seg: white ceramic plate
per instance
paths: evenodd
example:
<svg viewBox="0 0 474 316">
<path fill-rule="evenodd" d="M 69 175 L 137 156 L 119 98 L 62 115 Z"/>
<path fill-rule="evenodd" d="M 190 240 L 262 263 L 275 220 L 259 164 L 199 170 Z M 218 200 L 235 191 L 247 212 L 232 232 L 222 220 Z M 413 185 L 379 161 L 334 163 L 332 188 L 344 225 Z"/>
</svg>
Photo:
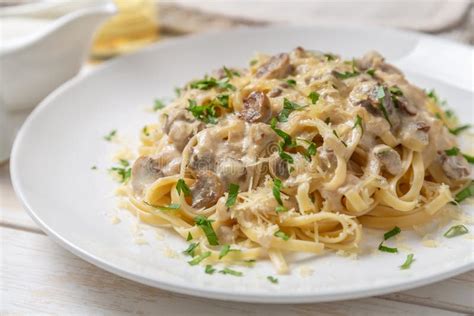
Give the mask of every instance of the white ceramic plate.
<svg viewBox="0 0 474 316">
<path fill-rule="evenodd" d="M 201 266 L 191 267 L 181 252 L 188 245 L 170 231 L 139 227 L 147 244 L 137 245 L 134 218 L 125 211 L 117 211 L 121 223 L 113 225 L 110 218 L 116 207 L 113 191 L 116 185 L 105 170 L 111 166 L 111 157 L 118 146 L 104 141 L 102 137 L 114 128 L 123 138 L 136 139 L 143 124 L 155 122 L 155 114 L 145 111 L 156 97 L 171 96 L 175 87 L 223 65 L 246 65 L 256 51 L 272 53 L 289 50 L 300 45 L 306 48 L 338 53 L 348 58 L 359 56 L 371 48 L 379 51 L 404 71 L 410 80 L 423 87 L 436 89 L 462 117 L 464 121 L 472 121 L 472 48 L 422 35 L 384 29 L 352 27 L 277 27 L 262 29 L 242 29 L 220 34 L 212 34 L 163 43 L 140 52 L 105 64 L 89 74 L 70 81 L 47 98 L 27 120 L 17 138 L 12 155 L 11 172 L 15 190 L 34 219 L 55 241 L 87 261 L 124 277 L 156 287 L 192 295 L 238 301 L 286 303 L 291 302 L 316 302 L 376 295 L 431 283 L 471 269 L 474 265 L 473 240 L 463 237 L 448 239 L 442 237 L 443 229 L 433 236 L 440 242 L 439 248 L 425 248 L 415 234 L 403 232 L 404 242 L 415 255 L 416 261 L 409 270 L 399 270 L 407 254 L 374 253 L 382 233 L 369 234 L 363 243 L 363 254 L 356 260 L 332 254 L 298 260 L 291 264 L 292 274 L 279 277 L 279 284 L 272 284 L 265 277 L 275 274 L 270 262 L 261 262 L 252 268 L 234 267 L 244 272 L 243 278 L 219 274 L 207 275 Z M 96 164 L 99 170 L 90 170 Z"/>
</svg>

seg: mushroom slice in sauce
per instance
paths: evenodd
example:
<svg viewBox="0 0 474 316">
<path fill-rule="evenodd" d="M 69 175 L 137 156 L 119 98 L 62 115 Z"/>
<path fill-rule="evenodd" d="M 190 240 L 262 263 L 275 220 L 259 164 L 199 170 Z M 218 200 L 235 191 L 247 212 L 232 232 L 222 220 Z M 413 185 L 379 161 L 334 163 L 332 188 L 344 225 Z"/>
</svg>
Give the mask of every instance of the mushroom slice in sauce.
<svg viewBox="0 0 474 316">
<path fill-rule="evenodd" d="M 460 155 L 453 156 L 449 156 L 443 152 L 439 152 L 440 160 L 442 169 L 448 178 L 455 180 L 459 180 L 467 178 L 470 174 L 470 167 L 467 162 L 465 158 Z"/>
<path fill-rule="evenodd" d="M 197 208 L 209 207 L 215 204 L 218 200 L 224 193 L 224 186 L 222 182 L 218 176 L 214 172 L 207 170 L 203 171 L 199 171 L 197 174 L 197 180 L 191 188 L 192 202 L 192 207 Z"/>
<path fill-rule="evenodd" d="M 288 163 L 279 157 L 278 153 L 273 153 L 270 157 L 268 164 L 269 164 L 269 171 L 273 178 L 286 179 L 289 177 Z"/>
<path fill-rule="evenodd" d="M 406 119 L 404 119 L 400 133 L 401 141 L 403 145 L 407 147 L 416 151 L 420 151 L 428 145 L 429 141 L 429 135 L 430 125 L 423 121 L 417 121 Z"/>
<path fill-rule="evenodd" d="M 196 120 L 185 110 L 181 110 L 174 113 L 172 113 L 168 116 L 165 124 L 163 130 L 168 136 L 172 144 L 173 143 L 177 150 L 181 152 L 193 135 L 197 132 L 205 127 L 203 123 Z"/>
<path fill-rule="evenodd" d="M 244 164 L 239 159 L 228 157 L 223 159 L 217 167 L 217 173 L 220 178 L 225 184 L 236 183 L 240 182 L 241 178 L 246 175 L 246 169 Z"/>
<path fill-rule="evenodd" d="M 272 116 L 272 111 L 270 102 L 267 96 L 263 92 L 257 91 L 253 91 L 248 97 L 244 99 L 243 103 L 245 108 L 238 114 L 240 118 L 250 123 L 261 122 L 267 122 Z"/>
<path fill-rule="evenodd" d="M 152 183 L 156 180 L 164 176 L 158 159 L 154 159 L 148 156 L 141 156 L 134 162 L 131 173 L 131 181 L 133 190 L 137 194 L 142 194 L 142 193 L 146 186 Z"/>
<path fill-rule="evenodd" d="M 389 173 L 393 175 L 399 174 L 402 170 L 402 164 L 400 156 L 397 151 L 386 145 L 378 145 L 374 147 L 373 152 L 375 156 L 379 161 L 385 170 Z"/>
<path fill-rule="evenodd" d="M 273 79 L 280 79 L 286 77 L 292 71 L 292 67 L 290 61 L 289 55 L 285 53 L 283 53 L 273 56 L 266 62 L 257 69 L 256 74 L 256 78 Z"/>
</svg>

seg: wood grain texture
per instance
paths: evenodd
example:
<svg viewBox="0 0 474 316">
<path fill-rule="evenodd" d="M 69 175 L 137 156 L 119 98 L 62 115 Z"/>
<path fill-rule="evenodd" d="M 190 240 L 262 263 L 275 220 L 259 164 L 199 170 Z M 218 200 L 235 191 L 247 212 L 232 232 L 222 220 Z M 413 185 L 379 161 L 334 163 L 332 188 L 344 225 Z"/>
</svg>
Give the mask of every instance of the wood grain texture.
<svg viewBox="0 0 474 316">
<path fill-rule="evenodd" d="M 267 315 L 312 315 L 316 313 L 326 315 L 400 315 L 404 314 L 459 315 L 453 311 L 381 298 L 373 298 L 329 303 L 294 305 L 290 304 L 278 305 L 245 304 L 196 298 L 164 291 L 139 284 L 111 274 L 85 262 L 56 245 L 45 236 L 7 228 L 0 228 L 2 256 L 1 268 L 2 314 L 17 313 L 43 313 L 88 315 L 93 314 L 113 314 L 124 315 L 129 314 L 144 315 L 148 314 L 169 315 Z"/>
</svg>

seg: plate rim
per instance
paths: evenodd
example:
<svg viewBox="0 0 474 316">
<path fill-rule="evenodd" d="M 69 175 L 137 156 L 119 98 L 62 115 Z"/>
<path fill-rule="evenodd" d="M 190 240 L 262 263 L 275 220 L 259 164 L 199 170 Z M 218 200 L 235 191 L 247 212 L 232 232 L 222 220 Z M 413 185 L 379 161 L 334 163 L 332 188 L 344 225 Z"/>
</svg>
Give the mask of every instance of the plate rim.
<svg viewBox="0 0 474 316">
<path fill-rule="evenodd" d="M 169 46 L 178 45 L 183 41 L 211 39 L 217 37 L 234 33 L 261 31 L 275 31 L 279 29 L 311 29 L 316 30 L 320 28 L 339 30 L 347 30 L 356 28 L 367 31 L 368 25 L 345 26 L 325 24 L 323 25 L 273 25 L 261 27 L 240 27 L 226 31 L 210 32 L 203 34 L 196 34 L 168 40 L 162 43 L 156 43 L 134 53 L 117 58 L 96 67 L 91 71 L 74 77 L 63 84 L 47 96 L 30 114 L 21 127 L 15 139 L 11 153 L 10 162 L 10 171 L 13 189 L 29 215 L 42 230 L 58 244 L 80 258 L 102 269 L 119 276 L 142 284 L 172 292 L 199 297 L 239 302 L 284 304 L 289 303 L 308 303 L 325 302 L 349 299 L 356 299 L 406 290 L 437 282 L 474 269 L 474 259 L 454 267 L 448 267 L 425 276 L 411 280 L 373 286 L 366 286 L 362 289 L 337 291 L 323 294 L 317 293 L 288 295 L 274 295 L 270 293 L 248 294 L 241 292 L 211 290 L 185 285 L 178 285 L 174 283 L 157 279 L 152 280 L 133 272 L 119 267 L 113 263 L 104 260 L 75 245 L 52 229 L 35 213 L 34 209 L 29 203 L 27 198 L 23 193 L 18 173 L 19 158 L 16 158 L 31 123 L 42 110 L 53 100 L 71 87 L 78 84 L 95 73 L 103 71 L 120 63 L 126 62 L 130 58 Z M 377 31 L 390 32 L 399 36 L 434 39 L 441 46 L 450 45 L 472 49 L 469 45 L 462 44 L 449 40 L 417 32 L 384 27 L 378 27 Z"/>
</svg>

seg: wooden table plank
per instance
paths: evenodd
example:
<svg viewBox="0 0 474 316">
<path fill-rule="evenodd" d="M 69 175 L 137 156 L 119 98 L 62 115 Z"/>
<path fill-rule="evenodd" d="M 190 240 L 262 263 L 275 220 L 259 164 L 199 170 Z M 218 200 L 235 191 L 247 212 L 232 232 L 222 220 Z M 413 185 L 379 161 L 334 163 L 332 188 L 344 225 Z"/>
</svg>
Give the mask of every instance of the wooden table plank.
<svg viewBox="0 0 474 316">
<path fill-rule="evenodd" d="M 45 236 L 7 228 L 0 228 L 2 258 L 1 265 L 1 280 L 2 302 L 1 313 L 26 313 L 37 312 L 61 314 L 111 314 L 147 314 L 156 313 L 162 315 L 240 315 L 244 314 L 255 315 L 310 315 L 316 312 L 331 315 L 368 315 L 380 314 L 389 315 L 414 314 L 445 315 L 459 315 L 451 311 L 379 298 L 373 298 L 329 303 L 296 305 L 292 304 L 276 305 L 246 304 L 196 298 L 184 295 L 175 294 L 136 283 L 106 272 L 78 258 L 55 244 Z"/>
</svg>

